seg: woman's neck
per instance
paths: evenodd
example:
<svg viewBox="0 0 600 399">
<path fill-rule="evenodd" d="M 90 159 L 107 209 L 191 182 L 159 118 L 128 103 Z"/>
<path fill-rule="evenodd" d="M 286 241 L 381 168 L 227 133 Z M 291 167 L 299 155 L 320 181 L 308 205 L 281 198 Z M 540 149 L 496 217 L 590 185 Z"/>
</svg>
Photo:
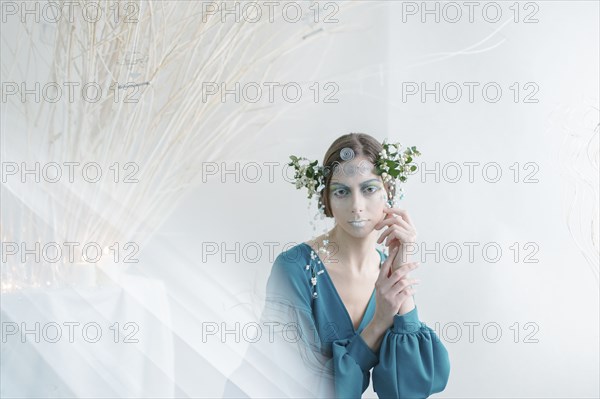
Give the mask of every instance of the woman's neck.
<svg viewBox="0 0 600 399">
<path fill-rule="evenodd" d="M 330 248 L 333 248 L 329 263 L 345 269 L 353 275 L 362 275 L 369 274 L 373 265 L 374 254 L 379 262 L 379 255 L 376 250 L 376 246 L 378 237 L 376 229 L 365 238 L 358 238 L 350 235 L 336 225 L 329 233 Z"/>
</svg>

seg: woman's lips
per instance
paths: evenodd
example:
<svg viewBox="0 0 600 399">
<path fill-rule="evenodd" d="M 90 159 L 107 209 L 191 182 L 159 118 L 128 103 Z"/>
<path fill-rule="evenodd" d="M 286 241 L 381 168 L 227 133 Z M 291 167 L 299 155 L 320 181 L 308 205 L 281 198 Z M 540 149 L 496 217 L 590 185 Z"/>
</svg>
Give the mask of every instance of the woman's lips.
<svg viewBox="0 0 600 399">
<path fill-rule="evenodd" d="M 348 223 L 355 227 L 362 227 L 366 224 L 367 220 L 361 220 L 359 221 L 349 221 Z"/>
</svg>

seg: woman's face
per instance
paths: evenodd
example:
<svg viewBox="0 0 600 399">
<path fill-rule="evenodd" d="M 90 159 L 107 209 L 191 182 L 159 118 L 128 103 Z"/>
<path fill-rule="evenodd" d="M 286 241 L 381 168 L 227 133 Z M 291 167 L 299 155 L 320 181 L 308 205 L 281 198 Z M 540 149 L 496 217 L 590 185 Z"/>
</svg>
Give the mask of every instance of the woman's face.
<svg viewBox="0 0 600 399">
<path fill-rule="evenodd" d="M 337 165 L 332 170 L 333 174 L 329 185 L 329 204 L 337 225 L 350 235 L 358 238 L 367 236 L 373 231 L 376 224 L 385 218 L 383 210 L 386 206 L 387 194 L 381 177 L 374 173 L 375 169 L 374 165 L 364 157 L 357 157 Z M 351 223 L 356 220 L 361 222 Z"/>
</svg>

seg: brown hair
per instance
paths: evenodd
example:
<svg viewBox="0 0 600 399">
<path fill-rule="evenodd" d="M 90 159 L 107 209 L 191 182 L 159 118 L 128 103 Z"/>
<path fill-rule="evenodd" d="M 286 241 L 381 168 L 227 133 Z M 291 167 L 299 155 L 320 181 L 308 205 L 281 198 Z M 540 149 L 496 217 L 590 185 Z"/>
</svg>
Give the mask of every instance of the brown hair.
<svg viewBox="0 0 600 399">
<path fill-rule="evenodd" d="M 320 191 L 319 202 L 319 207 L 324 206 L 325 217 L 333 217 L 330 206 L 329 193 L 330 182 L 333 175 L 333 171 L 347 161 L 342 158 L 341 150 L 348 147 L 354 151 L 354 158 L 359 157 L 364 157 L 375 165 L 380 152 L 384 149 L 382 145 L 377 139 L 367 134 L 361 133 L 350 133 L 339 137 L 331 144 L 324 157 L 322 166 L 329 172 L 325 178 L 325 183 L 324 188 Z M 392 196 L 396 193 L 394 184 L 384 184 L 388 196 L 391 191 Z"/>
</svg>

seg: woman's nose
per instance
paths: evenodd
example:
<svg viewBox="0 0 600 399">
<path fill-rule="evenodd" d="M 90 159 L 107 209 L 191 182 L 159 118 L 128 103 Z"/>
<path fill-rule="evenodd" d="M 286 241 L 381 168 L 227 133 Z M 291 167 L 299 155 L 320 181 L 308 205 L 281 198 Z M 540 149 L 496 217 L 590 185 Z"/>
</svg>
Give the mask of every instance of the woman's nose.
<svg viewBox="0 0 600 399">
<path fill-rule="evenodd" d="M 352 203 L 352 212 L 357 214 L 363 211 L 364 207 L 363 199 L 361 195 L 353 194 Z"/>
</svg>

